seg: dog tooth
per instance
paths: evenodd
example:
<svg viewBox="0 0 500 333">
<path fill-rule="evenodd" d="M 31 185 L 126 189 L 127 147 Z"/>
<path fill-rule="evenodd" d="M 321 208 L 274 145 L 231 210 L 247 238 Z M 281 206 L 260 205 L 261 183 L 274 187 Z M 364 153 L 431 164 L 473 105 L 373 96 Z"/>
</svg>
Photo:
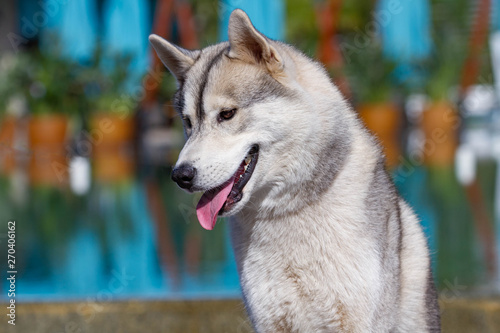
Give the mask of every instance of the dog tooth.
<svg viewBox="0 0 500 333">
<path fill-rule="evenodd" d="M 248 164 L 250 163 L 251 159 L 250 155 L 249 157 L 248 155 L 245 159 L 245 164 L 249 165 Z"/>
</svg>

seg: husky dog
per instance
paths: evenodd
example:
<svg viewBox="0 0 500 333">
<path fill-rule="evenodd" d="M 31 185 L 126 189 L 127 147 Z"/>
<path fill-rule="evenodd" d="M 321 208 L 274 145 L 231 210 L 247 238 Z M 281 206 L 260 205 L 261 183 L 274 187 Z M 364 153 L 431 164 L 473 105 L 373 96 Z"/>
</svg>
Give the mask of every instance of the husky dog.
<svg viewBox="0 0 500 333">
<path fill-rule="evenodd" d="M 187 139 L 172 173 L 172 179 L 188 192 L 205 191 L 197 207 L 198 220 L 205 229 L 213 229 L 218 216 L 236 216 L 229 222 L 245 305 L 255 330 L 262 332 L 439 332 L 440 328 L 437 296 L 430 269 L 429 253 L 424 234 L 414 213 L 400 197 L 384 168 L 384 159 L 379 146 L 332 83 L 323 67 L 289 45 L 269 39 L 255 29 L 247 15 L 236 9 L 229 19 L 229 40 L 194 52 L 182 49 L 155 35 L 149 38 L 159 57 L 179 83 L 174 99 L 175 105 L 183 120 Z"/>
</svg>

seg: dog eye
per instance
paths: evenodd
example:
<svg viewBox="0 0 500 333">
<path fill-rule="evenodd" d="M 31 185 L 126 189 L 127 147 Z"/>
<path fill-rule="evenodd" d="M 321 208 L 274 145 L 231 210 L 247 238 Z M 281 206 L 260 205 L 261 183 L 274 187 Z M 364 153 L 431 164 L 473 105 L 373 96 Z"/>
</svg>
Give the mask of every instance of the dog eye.
<svg viewBox="0 0 500 333">
<path fill-rule="evenodd" d="M 184 117 L 183 119 L 185 126 L 187 129 L 191 129 L 192 125 L 191 121 L 189 117 Z"/>
<path fill-rule="evenodd" d="M 235 108 L 228 110 L 224 110 L 219 113 L 219 122 L 222 121 L 228 120 L 232 118 L 235 114 L 236 113 L 236 109 Z"/>
</svg>

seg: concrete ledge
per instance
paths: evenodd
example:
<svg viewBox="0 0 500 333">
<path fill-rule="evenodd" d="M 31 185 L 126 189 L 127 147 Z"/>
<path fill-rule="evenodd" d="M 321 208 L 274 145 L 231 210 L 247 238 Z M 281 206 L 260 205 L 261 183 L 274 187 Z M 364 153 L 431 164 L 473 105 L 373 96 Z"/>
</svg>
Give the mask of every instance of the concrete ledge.
<svg viewBox="0 0 500 333">
<path fill-rule="evenodd" d="M 213 300 L 208 301 L 130 301 L 101 303 L 87 302 L 18 304 L 16 308 L 16 326 L 8 325 L 6 304 L 1 305 L 4 315 L 1 315 L 0 332 L 61 333 L 108 333 L 150 332 L 187 333 L 191 332 L 240 333 L 252 332 L 242 304 L 240 300 Z M 500 298 L 496 299 L 457 299 L 441 301 L 443 332 L 481 332 L 492 333 L 500 332 Z"/>
<path fill-rule="evenodd" d="M 500 298 L 493 298 L 489 299 L 481 298 L 465 298 L 461 299 L 455 299 L 451 301 L 447 301 L 441 300 L 442 322 L 443 332 L 464 333 L 476 332 L 481 333 L 496 333 L 500 332 Z"/>
<path fill-rule="evenodd" d="M 251 327 L 248 322 L 241 300 L 217 300 L 213 301 L 135 301 L 100 303 L 89 302 L 77 303 L 45 303 L 19 304 L 16 308 L 16 323 L 15 328 L 7 323 L 8 317 L 4 315 L 0 316 L 4 322 L 0 324 L 0 332 L 61 333 L 103 333 L 156 332 L 181 333 L 196 332 L 251 332 Z M 3 306 L 4 312 L 8 310 Z M 7 331 L 2 329 L 7 327 Z"/>
</svg>

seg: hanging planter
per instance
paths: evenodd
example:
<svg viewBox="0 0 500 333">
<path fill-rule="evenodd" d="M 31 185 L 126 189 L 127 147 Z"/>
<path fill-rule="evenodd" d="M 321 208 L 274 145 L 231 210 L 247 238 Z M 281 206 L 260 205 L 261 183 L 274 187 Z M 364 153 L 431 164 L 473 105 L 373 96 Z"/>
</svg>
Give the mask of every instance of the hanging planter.
<svg viewBox="0 0 500 333">
<path fill-rule="evenodd" d="M 95 108 L 99 110 L 110 110 L 94 112 L 90 117 L 89 126 L 90 133 L 89 137 L 92 144 L 92 151 L 93 167 L 95 179 L 99 182 L 108 183 L 114 183 L 126 180 L 132 179 L 135 169 L 134 160 L 132 156 L 135 133 L 135 120 L 133 114 L 135 105 L 130 98 L 117 95 L 103 95 L 97 100 Z"/>
<path fill-rule="evenodd" d="M 127 84 L 129 77 L 130 56 L 116 56 L 111 67 L 108 63 L 107 73 L 101 69 L 107 64 L 102 61 L 103 54 L 97 53 L 93 62 L 95 66 L 87 71 L 88 76 L 85 85 L 96 91 L 89 96 L 89 103 L 88 108 L 91 112 L 89 119 L 89 128 L 92 144 L 94 150 L 107 149 L 111 147 L 120 147 L 124 145 L 130 145 L 135 137 L 135 124 L 134 113 L 138 103 L 138 99 L 133 97 L 128 91 Z"/>
<path fill-rule="evenodd" d="M 121 114 L 110 111 L 108 112 L 98 112 L 91 115 L 89 125 L 92 144 L 92 156 L 95 179 L 100 182 L 110 183 L 122 181 L 132 178 L 135 169 L 133 156 L 133 141 L 135 137 L 135 122 L 131 111 Z"/>
<path fill-rule="evenodd" d="M 93 136 L 93 143 L 94 149 L 98 150 L 102 148 L 118 147 L 132 143 L 135 135 L 135 126 L 134 117 L 130 115 L 120 116 L 122 115 L 117 115 L 111 112 L 98 112 L 100 113 L 93 114 L 90 119 L 90 130 Z"/>
<path fill-rule="evenodd" d="M 429 103 L 424 111 L 422 115 L 421 127 L 425 137 L 425 142 L 423 150 L 424 162 L 429 166 L 439 166 L 444 167 L 453 165 L 456 151 L 458 144 L 458 131 L 460 120 L 458 113 L 450 102 L 444 100 Z"/>
<path fill-rule="evenodd" d="M 112 112 L 99 112 L 91 116 L 90 121 L 90 130 L 92 141 L 92 155 L 95 179 L 100 182 L 110 183 L 122 181 L 132 178 L 135 170 L 133 155 L 133 142 L 135 135 L 135 123 L 134 118 L 131 114 L 123 115 L 118 115 Z"/>
<path fill-rule="evenodd" d="M 68 118 L 66 115 L 54 113 L 52 114 L 48 114 L 32 115 L 29 121 L 28 131 L 29 135 L 29 147 L 35 149 L 38 147 L 63 147 L 65 142 L 68 129 Z"/>
<path fill-rule="evenodd" d="M 58 187 L 67 183 L 68 169 L 68 163 L 66 159 L 66 151 L 65 147 L 68 130 L 68 116 L 60 114 L 42 114 L 40 115 L 34 115 L 29 119 L 28 130 L 28 141 L 31 154 L 29 165 L 29 174 L 31 183 L 35 185 L 50 185 Z"/>
<path fill-rule="evenodd" d="M 65 187 L 68 182 L 68 162 L 63 150 L 40 148 L 32 152 L 32 153 L 29 163 L 29 177 L 31 185 L 38 185 L 58 187 Z"/>
<path fill-rule="evenodd" d="M 5 174 L 9 175 L 13 172 L 16 166 L 15 156 L 12 150 L 14 142 L 17 123 L 15 116 L 5 115 L 0 122 L 0 171 Z"/>
<path fill-rule="evenodd" d="M 116 147 L 110 147 L 106 148 L 102 147 L 94 151 L 93 158 L 94 175 L 96 180 L 101 183 L 115 183 L 128 180 L 133 177 L 135 169 L 135 165 L 132 152 L 128 149 L 120 149 Z"/>
<path fill-rule="evenodd" d="M 133 145 L 133 141 L 135 134 L 135 124 L 134 119 L 131 115 L 121 116 L 108 112 L 101 112 L 92 115 L 90 121 L 90 128 L 93 139 L 93 147 L 92 154 L 95 179 L 99 182 L 108 183 L 114 183 L 126 180 L 132 178 L 135 170 L 134 160 L 132 156 Z"/>
<path fill-rule="evenodd" d="M 379 102 L 377 103 L 366 103 L 358 106 L 358 111 L 367 128 L 376 135 L 383 147 L 387 164 L 391 169 L 397 166 L 399 162 L 399 157 L 401 153 L 399 141 L 399 133 L 401 122 L 401 112 L 394 103 L 388 102 Z"/>
<path fill-rule="evenodd" d="M 47 52 L 37 52 L 30 55 L 29 70 L 30 74 L 25 93 L 27 97 L 30 115 L 28 125 L 28 142 L 30 150 L 29 174 L 31 182 L 36 185 L 65 186 L 68 180 L 68 150 L 66 144 L 69 137 L 69 123 L 72 115 L 77 114 L 84 102 L 84 92 L 80 80 L 80 67 L 59 54 Z"/>
<path fill-rule="evenodd" d="M 462 65 L 463 44 L 456 32 L 445 39 L 441 39 L 436 42 L 434 57 L 425 63 L 428 72 L 426 86 L 426 92 L 430 100 L 422 113 L 421 124 L 421 128 L 425 136 L 425 141 L 423 149 L 424 162 L 429 166 L 448 167 L 453 165 L 455 156 L 455 152 L 458 145 L 458 133 L 460 122 L 460 117 L 455 105 L 450 98 L 450 93 L 457 83 L 459 74 L 458 68 Z"/>
</svg>

